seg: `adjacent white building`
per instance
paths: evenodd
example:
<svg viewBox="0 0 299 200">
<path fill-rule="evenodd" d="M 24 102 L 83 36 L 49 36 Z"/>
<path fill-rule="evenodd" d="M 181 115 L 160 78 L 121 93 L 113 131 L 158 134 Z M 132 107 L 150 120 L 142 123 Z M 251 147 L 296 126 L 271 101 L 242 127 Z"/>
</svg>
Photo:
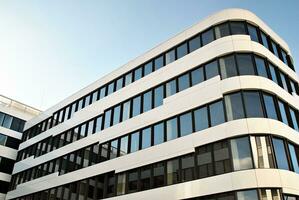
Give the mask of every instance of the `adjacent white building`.
<svg viewBox="0 0 299 200">
<path fill-rule="evenodd" d="M 239 9 L 228 9 L 217 13 L 173 37 L 45 111 L 26 123 L 15 166 L 10 188 L 6 199 L 70 200 L 115 199 L 234 199 L 238 200 L 273 199 L 298 199 L 299 195 L 299 117 L 298 80 L 288 45 L 260 19 L 250 11 Z"/>
<path fill-rule="evenodd" d="M 31 107 L 11 99 L 0 94 L 0 200 L 4 200 L 9 187 L 9 183 L 11 179 L 11 175 L 15 161 L 17 156 L 17 152 L 21 139 L 24 126 L 26 121 L 38 115 L 40 111 Z"/>
</svg>

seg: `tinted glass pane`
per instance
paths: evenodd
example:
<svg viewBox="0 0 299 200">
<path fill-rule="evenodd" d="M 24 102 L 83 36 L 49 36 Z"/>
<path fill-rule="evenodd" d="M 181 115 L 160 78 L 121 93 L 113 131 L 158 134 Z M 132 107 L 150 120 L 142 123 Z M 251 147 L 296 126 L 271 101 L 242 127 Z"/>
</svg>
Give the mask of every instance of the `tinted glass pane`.
<svg viewBox="0 0 299 200">
<path fill-rule="evenodd" d="M 145 112 L 152 109 L 152 91 L 149 91 L 143 94 L 143 112 Z"/>
<path fill-rule="evenodd" d="M 199 131 L 205 129 L 209 127 L 208 116 L 208 114 L 207 107 L 203 107 L 203 108 L 198 109 L 194 111 L 195 123 L 195 131 Z"/>
<path fill-rule="evenodd" d="M 299 149 L 297 146 L 295 149 L 295 146 L 291 144 L 288 144 L 289 152 L 290 152 L 290 156 L 293 168 L 296 173 L 299 173 Z"/>
<path fill-rule="evenodd" d="M 164 89 L 163 91 L 163 86 L 164 85 L 160 86 L 159 87 L 154 89 L 154 107 L 157 107 L 163 104 L 163 97 L 164 97 L 163 95 L 164 91 L 163 93 Z"/>
<path fill-rule="evenodd" d="M 215 173 L 217 174 L 221 174 L 229 172 L 232 170 L 231 167 L 231 161 L 229 152 L 228 143 L 227 141 L 221 141 L 223 142 L 218 142 L 213 144 L 213 152 L 215 168 Z"/>
<path fill-rule="evenodd" d="M 266 70 L 265 60 L 262 58 L 255 56 L 255 61 L 257 69 L 257 72 L 259 76 L 264 76 L 262 77 L 268 78 L 267 69 Z"/>
<path fill-rule="evenodd" d="M 139 150 L 139 132 L 137 132 L 132 134 L 131 135 L 131 141 L 130 152 L 134 152 Z"/>
<path fill-rule="evenodd" d="M 282 86 L 287 92 L 288 90 L 288 88 L 285 75 L 282 73 L 280 73 L 281 83 L 282 81 Z"/>
<path fill-rule="evenodd" d="M 281 53 L 283 62 L 286 64 L 288 64 L 287 59 L 288 61 L 287 57 L 287 53 L 282 49 L 281 48 Z"/>
<path fill-rule="evenodd" d="M 111 110 L 109 110 L 105 112 L 105 118 L 104 129 L 110 127 L 111 119 Z"/>
<path fill-rule="evenodd" d="M 118 140 L 117 139 L 112 141 L 111 140 L 110 153 L 110 159 L 116 158 L 117 157 L 118 147 Z"/>
<path fill-rule="evenodd" d="M 240 200 L 259 200 L 258 195 L 256 190 L 248 190 L 244 191 L 241 191 L 237 192 L 237 199 Z"/>
<path fill-rule="evenodd" d="M 222 101 L 221 101 L 214 103 L 209 106 L 210 110 L 210 114 L 211 126 L 215 126 L 217 125 L 225 122 L 224 114 L 223 105 Z"/>
<path fill-rule="evenodd" d="M 247 25 L 249 34 L 252 41 L 259 42 L 258 35 L 256 27 L 253 26 L 249 24 Z"/>
<path fill-rule="evenodd" d="M 114 82 L 110 83 L 108 86 L 108 90 L 107 95 L 108 95 L 114 92 Z"/>
<path fill-rule="evenodd" d="M 2 134 L 0 134 L 0 145 L 4 145 L 3 146 L 5 145 L 7 136 Z"/>
<path fill-rule="evenodd" d="M 140 67 L 136 69 L 135 68 L 134 75 L 134 81 L 139 80 L 142 76 L 142 68 Z"/>
<path fill-rule="evenodd" d="M 154 145 L 156 145 L 164 142 L 164 124 L 163 122 L 154 126 Z"/>
<path fill-rule="evenodd" d="M 125 86 L 130 85 L 128 84 L 132 83 L 132 72 L 128 74 L 125 76 Z"/>
<path fill-rule="evenodd" d="M 236 56 L 238 65 L 239 73 L 241 75 L 255 75 L 254 67 L 252 59 L 252 56 L 247 54 L 240 54 Z"/>
<path fill-rule="evenodd" d="M 105 98 L 106 92 L 106 87 L 104 87 L 100 89 L 100 98 L 101 100 L 104 96 Z"/>
<path fill-rule="evenodd" d="M 165 59 L 166 65 L 174 61 L 175 61 L 175 50 L 174 49 L 170 51 L 165 54 Z"/>
<path fill-rule="evenodd" d="M 214 40 L 214 36 L 213 29 L 211 29 L 207 31 L 203 33 L 202 34 L 202 46 L 203 46 L 213 41 Z"/>
<path fill-rule="evenodd" d="M 142 132 L 142 149 L 143 149 L 147 148 L 151 146 L 151 140 L 152 142 L 151 135 L 151 128 L 145 128 L 147 129 L 143 129 Z"/>
<path fill-rule="evenodd" d="M 201 42 L 200 35 L 199 35 L 195 37 L 189 41 L 189 46 L 190 52 L 191 52 L 201 47 Z"/>
<path fill-rule="evenodd" d="M 273 119 L 278 119 L 276 110 L 274 101 L 273 97 L 269 95 L 263 94 L 265 108 L 266 110 L 267 117 Z"/>
<path fill-rule="evenodd" d="M 263 46 L 265 46 L 268 50 L 269 48 L 267 37 L 262 31 L 261 33 L 261 37 Z"/>
<path fill-rule="evenodd" d="M 274 81 L 277 85 L 278 83 L 276 73 L 275 68 L 270 62 L 269 64 L 269 68 L 271 76 L 272 81 Z"/>
<path fill-rule="evenodd" d="M 17 118 L 13 118 L 12 123 L 10 128 L 13 130 L 18 131 L 19 131 L 19 125 L 21 122 L 21 120 Z"/>
<path fill-rule="evenodd" d="M 133 100 L 132 116 L 133 117 L 139 115 L 141 112 L 141 98 L 139 95 L 137 98 L 136 96 Z"/>
<path fill-rule="evenodd" d="M 174 139 L 178 137 L 178 133 L 177 118 L 172 118 L 174 119 L 167 120 L 166 123 L 166 135 L 167 141 Z"/>
<path fill-rule="evenodd" d="M 164 66 L 164 60 L 162 59 L 164 59 L 163 55 L 159 57 L 154 60 L 154 69 L 157 70 Z"/>
<path fill-rule="evenodd" d="M 128 101 L 123 104 L 123 108 L 122 115 L 123 113 L 122 120 L 123 121 L 124 121 L 130 118 L 130 112 L 131 102 L 129 101 Z"/>
<path fill-rule="evenodd" d="M 263 112 L 262 105 L 260 100 L 260 96 L 258 92 L 244 92 L 244 102 L 246 113 L 248 118 L 251 117 L 263 117 Z"/>
<path fill-rule="evenodd" d="M 230 56 L 224 57 L 219 59 L 220 68 L 221 72 L 222 79 L 228 78 L 231 77 L 236 76 L 238 75 L 236 65 L 234 54 Z"/>
<path fill-rule="evenodd" d="M 122 156 L 127 154 L 128 152 L 128 136 L 124 136 L 126 137 L 122 137 L 120 141 L 120 151 L 119 155 Z"/>
<path fill-rule="evenodd" d="M 243 22 L 230 22 L 231 30 L 233 35 L 236 34 L 246 34 L 245 23 Z"/>
<path fill-rule="evenodd" d="M 284 169 L 289 170 L 289 167 L 287 158 L 285 148 L 283 141 L 283 140 L 275 138 L 273 138 L 273 145 L 278 168 L 280 169 Z"/>
<path fill-rule="evenodd" d="M 206 145 L 198 148 L 197 161 L 198 168 L 199 174 L 199 178 L 203 178 L 205 177 L 212 176 L 214 173 L 213 165 L 212 150 L 212 145 Z"/>
<path fill-rule="evenodd" d="M 153 165 L 153 185 L 154 189 L 156 187 L 160 187 L 164 185 L 164 164 L 162 163 L 158 163 Z"/>
<path fill-rule="evenodd" d="M 6 128 L 10 128 L 10 127 L 12 123 L 13 117 L 9 115 L 5 115 L 2 125 L 2 126 Z"/>
<path fill-rule="evenodd" d="M 177 80 L 173 80 L 166 83 L 166 97 L 170 96 L 176 93 L 177 92 L 176 81 Z"/>
<path fill-rule="evenodd" d="M 117 195 L 125 194 L 126 178 L 126 173 L 120 173 L 122 174 L 118 174 L 117 179 Z"/>
<path fill-rule="evenodd" d="M 113 125 L 114 125 L 120 122 L 120 106 L 118 106 L 114 108 L 113 115 Z"/>
<path fill-rule="evenodd" d="M 291 92 L 292 93 L 297 93 L 296 90 L 296 89 L 294 81 L 290 80 Z"/>
<path fill-rule="evenodd" d="M 134 171 L 130 171 L 128 174 L 128 190 L 129 194 L 131 192 L 135 192 L 137 191 L 138 181 L 138 174 L 137 170 L 132 170 Z"/>
<path fill-rule="evenodd" d="M 221 24 L 215 27 L 215 33 L 216 39 L 218 39 L 222 37 L 230 35 L 229 30 L 229 28 L 228 23 L 224 23 L 222 24 Z"/>
<path fill-rule="evenodd" d="M 143 190 L 150 189 L 151 172 L 151 168 L 150 166 L 146 166 L 146 167 L 141 168 L 140 173 L 140 188 L 141 192 Z"/>
<path fill-rule="evenodd" d="M 229 95 L 225 96 L 225 104 L 226 108 L 227 118 L 228 121 L 233 120 L 240 119 L 245 117 L 243 106 L 242 98 L 241 93 L 236 93 Z"/>
<path fill-rule="evenodd" d="M 144 65 L 144 76 L 145 76 L 151 73 L 152 71 L 153 73 L 153 67 L 152 62 L 150 62 Z"/>
<path fill-rule="evenodd" d="M 204 81 L 204 74 L 203 67 L 196 69 L 191 72 L 192 86 L 202 82 Z"/>
<path fill-rule="evenodd" d="M 180 132 L 181 136 L 184 136 L 189 134 L 193 132 L 192 119 L 192 113 L 187 113 L 183 115 L 182 114 L 179 118 L 180 122 Z"/>
<path fill-rule="evenodd" d="M 294 109 L 290 108 L 290 114 L 293 125 L 293 128 L 298 131 L 299 131 L 298 123 L 297 120 L 296 116 L 295 111 Z"/>
<path fill-rule="evenodd" d="M 187 53 L 188 55 L 187 43 L 185 43 L 181 44 L 178 48 L 177 46 L 177 59 L 178 59 L 186 55 Z"/>
<path fill-rule="evenodd" d="M 97 132 L 101 130 L 102 122 L 102 116 L 101 116 L 97 118 L 96 121 L 96 126 L 95 131 Z"/>
<path fill-rule="evenodd" d="M 178 79 L 178 85 L 179 91 L 185 90 L 186 89 L 190 87 L 190 83 L 189 74 L 187 74 L 180 76 Z"/>
<path fill-rule="evenodd" d="M 210 63 L 205 65 L 206 77 L 206 79 L 209 79 L 213 77 L 218 75 L 219 74 L 218 69 L 218 64 L 217 60 L 215 61 L 214 61 Z"/>
<path fill-rule="evenodd" d="M 179 161 L 178 159 L 174 159 L 174 160 L 167 161 L 167 185 L 169 185 L 173 184 L 178 183 L 179 179 Z"/>
<path fill-rule="evenodd" d="M 279 111 L 280 109 L 281 118 L 282 122 L 288 125 L 289 125 L 287 117 L 286 112 L 284 105 L 281 101 L 278 101 Z"/>
<path fill-rule="evenodd" d="M 182 167 L 182 179 L 183 183 L 185 181 L 190 181 L 194 179 L 194 165 L 195 167 L 194 159 L 194 154 L 190 154 L 185 156 L 184 155 L 181 159 Z"/>
<path fill-rule="evenodd" d="M 20 140 L 10 137 L 7 137 L 6 145 L 5 146 L 15 149 L 18 149 L 20 141 Z M 0 145 L 1 143 L 1 133 L 0 135 Z"/>
<path fill-rule="evenodd" d="M 273 50 L 273 52 L 278 58 L 279 56 L 276 43 L 273 41 L 271 41 L 272 48 Z"/>
<path fill-rule="evenodd" d="M 249 169 L 253 168 L 250 145 L 248 137 L 242 137 L 244 138 L 232 139 L 231 142 L 231 147 L 234 170 L 240 170 Z"/>
<path fill-rule="evenodd" d="M 1 127 L 4 119 L 5 114 L 0 112 L 0 125 Z"/>
<path fill-rule="evenodd" d="M 116 90 L 118 90 L 122 88 L 123 86 L 123 78 L 122 77 L 118 79 L 116 83 Z"/>
</svg>

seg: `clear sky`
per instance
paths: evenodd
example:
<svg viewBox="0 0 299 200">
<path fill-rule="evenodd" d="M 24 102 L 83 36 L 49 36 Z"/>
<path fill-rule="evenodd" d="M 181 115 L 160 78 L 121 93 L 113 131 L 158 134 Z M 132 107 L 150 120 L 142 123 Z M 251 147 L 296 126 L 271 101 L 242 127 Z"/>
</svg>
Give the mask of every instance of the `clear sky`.
<svg viewBox="0 0 299 200">
<path fill-rule="evenodd" d="M 0 93 L 40 109 L 47 109 L 67 97 L 108 73 L 155 46 L 205 18 L 209 15 L 226 8 L 243 8 L 253 11 L 289 44 L 295 61 L 295 66 L 299 61 L 299 0 L 293 0 L 175 0 L 51 0 L 0 0 Z"/>
</svg>

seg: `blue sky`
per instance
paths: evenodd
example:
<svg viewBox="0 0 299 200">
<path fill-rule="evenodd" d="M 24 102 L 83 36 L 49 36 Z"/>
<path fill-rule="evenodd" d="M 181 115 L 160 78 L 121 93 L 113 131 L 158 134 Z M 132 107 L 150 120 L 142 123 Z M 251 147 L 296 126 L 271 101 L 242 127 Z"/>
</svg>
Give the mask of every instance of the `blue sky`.
<svg viewBox="0 0 299 200">
<path fill-rule="evenodd" d="M 45 0 L 41 1 L 35 0 L 20 1 L 14 0 L 10 1 L 0 0 L 0 93 L 7 96 L 43 110 L 50 107 L 125 63 L 203 19 L 209 15 L 226 8 L 243 8 L 253 11 L 289 44 L 296 64 L 299 60 L 299 28 L 298 24 L 299 18 L 299 1 L 293 0 L 274 1 L 270 0 L 180 0 L 106 0 L 79 0 Z"/>
</svg>

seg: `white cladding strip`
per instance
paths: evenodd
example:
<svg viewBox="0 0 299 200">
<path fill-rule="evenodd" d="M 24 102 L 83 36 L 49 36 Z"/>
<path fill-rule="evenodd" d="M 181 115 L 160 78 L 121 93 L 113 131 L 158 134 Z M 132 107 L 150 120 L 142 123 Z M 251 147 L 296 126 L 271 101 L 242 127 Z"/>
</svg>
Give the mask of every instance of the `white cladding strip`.
<svg viewBox="0 0 299 200">
<path fill-rule="evenodd" d="M 28 140 L 20 144 L 20 150 L 21 150 L 51 135 L 55 135 L 60 133 L 83 122 L 83 120 L 89 119 L 100 114 L 106 109 L 138 94 L 144 92 L 144 91 L 170 79 L 214 58 L 217 57 L 234 52 L 253 52 L 266 57 L 279 67 L 283 71 L 289 75 L 293 79 L 299 83 L 299 80 L 295 72 L 294 72 L 287 66 L 273 55 L 270 51 L 261 45 L 250 40 L 249 36 L 239 35 L 235 35 L 222 38 L 201 48 L 182 58 L 157 71 L 106 97 L 77 112 L 71 119 L 52 128 L 35 137 Z"/>
<path fill-rule="evenodd" d="M 133 69 L 143 63 L 153 58 L 163 52 L 173 47 L 178 44 L 202 31 L 211 26 L 228 20 L 246 20 L 252 22 L 257 25 L 267 33 L 277 42 L 285 49 L 290 52 L 289 48 L 285 41 L 283 40 L 271 29 L 260 19 L 254 14 L 248 10 L 240 9 L 227 9 L 210 16 L 186 30 L 180 33 L 168 40 L 157 46 L 140 56 L 130 61 L 116 70 L 112 72 L 100 79 L 91 84 L 60 102 L 26 123 L 25 130 L 29 128 L 50 116 L 56 111 L 80 98 L 85 95 L 101 86 Z"/>
<path fill-rule="evenodd" d="M 20 140 L 22 136 L 22 133 L 16 131 L 0 126 L 0 133 L 6 135 Z"/>
<path fill-rule="evenodd" d="M 294 107 L 298 109 L 299 107 L 299 102 L 291 95 L 286 92 L 269 79 L 257 76 L 241 76 L 228 79 L 222 80 L 217 76 L 203 83 L 187 89 L 164 100 L 164 105 L 147 112 L 141 115 L 135 117 L 123 123 L 118 124 L 107 129 L 101 131 L 100 134 L 95 134 L 82 139 L 65 146 L 34 159 L 31 157 L 16 163 L 14 169 L 13 174 L 14 174 L 29 168 L 45 162 L 92 144 L 96 141 L 103 142 L 134 131 L 138 129 L 183 112 L 192 108 L 200 106 L 217 99 L 222 98 L 223 94 L 242 89 L 261 89 L 269 92 L 274 93 Z M 118 131 L 122 129 L 122 133 Z"/>
<path fill-rule="evenodd" d="M 0 102 L 0 112 L 3 112 L 12 116 L 16 117 L 25 121 L 32 119 L 35 116 L 31 114 L 24 111 L 21 111 L 13 107 L 11 107 L 3 106 Z"/>
<path fill-rule="evenodd" d="M 136 193 L 128 194 L 108 199 L 140 200 L 138 199 L 182 199 L 219 193 L 237 190 L 243 190 L 253 188 L 271 188 L 273 187 L 282 188 L 284 192 L 288 191 L 292 194 L 299 195 L 299 178 L 298 174 L 288 171 L 276 169 L 252 169 L 250 170 L 239 171 L 192 181 L 176 184 L 170 186 L 153 189 Z M 45 183 L 40 183 L 36 185 L 29 185 L 20 187 L 18 190 L 10 191 L 7 196 L 7 200 L 28 194 L 50 188 L 56 180 L 53 178 Z"/>
<path fill-rule="evenodd" d="M 5 174 L 7 173 L 0 172 L 0 180 L 3 181 L 10 182 L 11 178 L 11 175 L 9 174 Z"/>
<path fill-rule="evenodd" d="M 17 150 L 4 146 L 0 145 L 0 157 L 3 157 L 8 158 L 14 160 L 16 160 L 17 152 Z"/>
</svg>

